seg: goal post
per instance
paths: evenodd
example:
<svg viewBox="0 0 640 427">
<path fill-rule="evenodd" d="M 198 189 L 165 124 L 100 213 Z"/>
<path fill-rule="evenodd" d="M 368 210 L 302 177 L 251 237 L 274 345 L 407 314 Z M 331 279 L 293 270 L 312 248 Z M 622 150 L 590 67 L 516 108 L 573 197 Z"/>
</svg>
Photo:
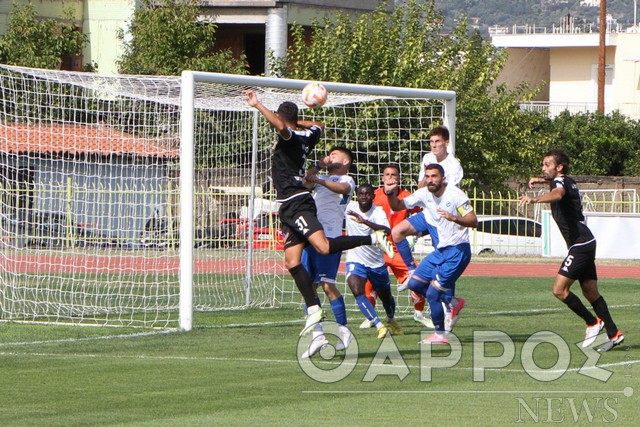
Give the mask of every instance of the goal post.
<svg viewBox="0 0 640 427">
<path fill-rule="evenodd" d="M 401 166 L 403 187 L 414 190 L 422 156 L 429 149 L 428 134 L 432 127 L 445 124 L 455 138 L 455 92 L 323 82 L 330 94 L 324 108 L 306 109 L 300 98 L 305 81 L 192 72 L 177 76 L 145 76 L 105 75 L 0 65 L 0 303 L 0 321 L 126 327 L 190 329 L 211 320 L 202 313 L 258 307 L 302 306 L 302 299 L 284 266 L 278 208 L 270 181 L 271 155 L 276 135 L 264 118 L 247 104 L 242 89 L 253 88 L 266 106 L 274 111 L 283 100 L 299 104 L 301 119 L 325 122 L 325 132 L 310 161 L 324 155 L 332 146 L 344 146 L 354 151 L 356 169 L 351 174 L 358 183 L 380 184 L 381 165 L 395 163 Z M 343 294 L 351 294 L 345 284 L 340 284 Z M 349 310 L 357 307 L 348 298 Z"/>
<path fill-rule="evenodd" d="M 433 123 L 442 124 L 450 129 L 450 153 L 455 154 L 455 134 L 456 94 L 452 91 L 389 87 L 320 81 L 329 92 L 329 99 L 325 106 L 316 111 L 305 107 L 300 101 L 300 91 L 310 81 L 279 78 L 273 78 L 187 71 L 182 74 L 181 156 L 180 161 L 181 203 L 180 208 L 182 212 L 190 212 L 193 208 L 193 174 L 195 150 L 194 130 L 197 108 L 217 108 L 221 110 L 247 111 L 252 115 L 251 152 L 251 173 L 249 210 L 253 214 L 255 197 L 257 156 L 259 141 L 259 129 L 265 122 L 257 111 L 249 107 L 241 90 L 247 88 L 259 89 L 260 101 L 273 111 L 282 101 L 295 101 L 302 109 L 301 115 L 309 114 L 325 122 L 328 134 L 332 125 L 341 121 L 324 112 L 368 102 L 380 102 L 383 106 L 386 100 L 413 100 L 412 103 L 396 106 L 396 113 L 406 110 L 425 109 L 432 111 L 434 101 L 443 103 L 435 107 L 438 111 L 437 115 L 429 114 L 415 118 L 421 123 L 412 137 L 422 138 L 417 142 L 422 143 Z M 189 330 L 193 327 L 193 246 L 192 221 L 182 221 L 180 231 L 181 240 L 180 275 L 180 329 Z M 247 273 L 245 281 L 246 304 L 250 305 L 251 286 L 250 282 L 253 258 L 253 248 L 250 240 L 247 258 Z M 355 141 L 349 141 L 346 135 L 350 130 L 337 128 L 336 142 L 352 149 Z M 252 220 L 249 224 L 249 235 L 251 240 L 255 224 Z M 402 114 L 396 114 L 395 120 L 402 122 Z M 414 160 L 422 154 L 421 150 L 413 154 Z M 396 133 L 401 133 L 404 129 L 398 128 Z M 418 173 L 416 169 L 408 174 Z"/>
</svg>

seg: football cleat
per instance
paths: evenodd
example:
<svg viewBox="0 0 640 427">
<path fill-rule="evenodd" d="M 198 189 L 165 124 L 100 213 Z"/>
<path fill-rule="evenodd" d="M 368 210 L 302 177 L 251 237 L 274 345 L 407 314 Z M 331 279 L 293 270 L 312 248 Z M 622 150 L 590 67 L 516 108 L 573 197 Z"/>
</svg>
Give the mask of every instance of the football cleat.
<svg viewBox="0 0 640 427">
<path fill-rule="evenodd" d="M 300 332 L 299 336 L 303 336 L 307 334 L 312 331 L 313 327 L 317 324 L 323 321 L 326 317 L 323 309 L 319 309 L 319 310 L 312 314 L 307 315 L 306 321 L 304 329 Z"/>
<path fill-rule="evenodd" d="M 372 234 L 376 236 L 371 239 L 376 241 L 373 244 L 383 251 L 389 258 L 393 258 L 395 254 L 394 252 L 393 245 L 388 239 L 387 236 L 383 230 L 377 230 Z"/>
<path fill-rule="evenodd" d="M 424 314 L 420 313 L 413 316 L 414 321 L 420 323 L 424 326 L 431 329 L 434 329 L 435 327 L 431 318 L 430 317 L 426 317 Z"/>
<path fill-rule="evenodd" d="M 585 338 L 582 343 L 582 347 L 584 348 L 588 347 L 594 343 L 597 337 L 604 326 L 604 322 L 600 318 L 596 318 L 596 323 L 586 328 Z"/>
<path fill-rule="evenodd" d="M 419 344 L 424 345 L 445 345 L 449 344 L 448 340 L 446 337 L 442 336 L 437 333 L 433 333 L 432 335 L 427 338 L 423 340 L 419 341 Z"/>
<path fill-rule="evenodd" d="M 599 347 L 596 351 L 601 353 L 606 352 L 610 350 L 624 341 L 624 337 L 619 329 L 615 336 L 611 338 L 606 342 Z"/>
<path fill-rule="evenodd" d="M 359 329 L 368 329 L 372 327 L 374 327 L 373 326 L 370 320 L 366 319 L 360 324 Z"/>
<path fill-rule="evenodd" d="M 387 326 L 391 331 L 392 335 L 400 335 L 404 334 L 404 330 L 398 324 L 394 319 L 388 319 L 387 317 Z"/>
<path fill-rule="evenodd" d="M 341 331 L 339 334 L 339 340 L 335 348 L 337 352 L 338 351 L 346 350 L 349 346 L 353 339 L 353 334 L 349 331 L 347 330 L 343 332 Z"/>
<path fill-rule="evenodd" d="M 450 332 L 455 324 L 457 323 L 458 316 L 465 304 L 465 298 L 457 298 L 457 303 L 456 307 L 451 306 L 450 311 L 445 310 L 445 331 Z"/>
<path fill-rule="evenodd" d="M 466 302 L 464 298 L 457 298 L 457 305 L 451 307 L 451 325 L 454 326 L 458 320 L 458 316 L 460 312 L 464 307 Z"/>
<path fill-rule="evenodd" d="M 404 291 L 408 289 L 408 284 L 412 277 L 415 271 L 415 269 L 411 270 L 410 269 L 404 281 L 401 282 L 397 287 L 397 291 L 400 292 Z"/>
<path fill-rule="evenodd" d="M 377 338 L 380 339 L 384 339 L 388 332 L 388 328 L 384 326 L 377 330 Z"/>
<path fill-rule="evenodd" d="M 310 343 L 306 351 L 302 354 L 301 359 L 307 359 L 314 355 L 320 351 L 329 344 L 324 335 L 319 335 L 314 337 Z"/>
</svg>

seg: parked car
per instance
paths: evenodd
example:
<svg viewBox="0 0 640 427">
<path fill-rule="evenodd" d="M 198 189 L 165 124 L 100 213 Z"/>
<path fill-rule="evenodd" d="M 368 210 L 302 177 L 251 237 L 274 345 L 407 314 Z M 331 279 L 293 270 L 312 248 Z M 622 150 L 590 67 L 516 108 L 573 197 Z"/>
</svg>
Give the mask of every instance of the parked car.
<svg viewBox="0 0 640 427">
<path fill-rule="evenodd" d="M 542 225 L 538 222 L 527 218 L 506 216 L 498 217 L 479 217 L 477 228 L 469 234 L 473 253 L 478 254 L 523 255 L 542 255 Z"/>
<path fill-rule="evenodd" d="M 249 220 L 246 218 L 237 218 L 234 214 L 224 218 L 221 222 L 219 227 L 215 228 L 207 228 L 196 230 L 195 241 L 195 247 L 204 249 L 209 248 L 246 248 L 249 240 Z M 257 216 L 254 221 L 253 236 L 253 249 L 263 249 L 282 250 L 284 246 L 284 242 L 278 214 L 274 212 L 263 212 Z"/>
<path fill-rule="evenodd" d="M 503 255 L 542 255 L 542 225 L 538 222 L 527 218 L 506 216 L 487 217 L 479 216 L 477 228 L 469 230 L 469 236 L 472 253 L 476 255 L 494 254 Z M 414 249 L 414 253 L 427 254 L 433 250 L 430 236 L 423 236 L 418 239 Z"/>
<path fill-rule="evenodd" d="M 278 214 L 276 213 L 262 213 L 254 222 L 253 237 L 254 235 L 253 246 L 254 249 L 267 249 L 284 250 L 284 239 Z"/>
<path fill-rule="evenodd" d="M 22 234 L 24 234 L 23 229 L 24 231 L 25 220 L 20 220 L 17 216 L 13 215 L 8 215 L 4 213 L 0 213 L 0 241 L 3 245 L 10 246 L 16 246 L 16 239 Z"/>
<path fill-rule="evenodd" d="M 43 247 L 53 247 L 74 246 L 78 237 L 82 232 L 66 214 L 54 212 L 36 212 L 30 219 L 27 226 L 28 246 Z"/>
</svg>

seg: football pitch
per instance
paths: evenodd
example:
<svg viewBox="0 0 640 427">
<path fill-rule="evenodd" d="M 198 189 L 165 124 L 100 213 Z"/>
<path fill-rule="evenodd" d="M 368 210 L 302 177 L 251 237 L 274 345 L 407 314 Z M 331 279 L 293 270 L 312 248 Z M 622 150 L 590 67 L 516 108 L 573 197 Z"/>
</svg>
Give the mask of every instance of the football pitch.
<svg viewBox="0 0 640 427">
<path fill-rule="evenodd" d="M 513 424 L 636 425 L 640 416 L 640 282 L 632 279 L 602 279 L 599 284 L 614 318 L 626 338 L 623 344 L 604 354 L 576 346 L 585 336 L 582 321 L 550 294 L 552 278 L 462 277 L 456 291 L 468 301 L 454 330 L 451 346 L 422 346 L 417 343 L 426 331 L 405 314 L 398 318 L 406 333 L 378 341 L 374 329 L 358 330 L 363 316 L 354 311 L 347 313 L 355 339 L 346 355 L 330 346 L 307 362 L 299 362 L 298 335 L 303 325 L 302 311 L 294 307 L 194 313 L 194 329 L 189 332 L 124 328 L 52 326 L 35 324 L 0 323 L 0 426 L 174 425 L 239 425 L 389 426 L 404 425 L 500 426 Z M 405 309 L 408 302 L 403 295 L 397 303 Z"/>
</svg>

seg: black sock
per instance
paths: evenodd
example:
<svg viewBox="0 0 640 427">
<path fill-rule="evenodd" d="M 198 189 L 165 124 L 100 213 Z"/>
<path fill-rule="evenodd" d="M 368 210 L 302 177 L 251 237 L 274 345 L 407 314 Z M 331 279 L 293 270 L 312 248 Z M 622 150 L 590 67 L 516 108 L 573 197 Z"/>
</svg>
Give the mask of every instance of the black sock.
<svg viewBox="0 0 640 427">
<path fill-rule="evenodd" d="M 392 294 L 390 289 L 389 289 L 378 292 L 378 296 L 382 302 L 387 318 L 392 319 L 394 318 L 395 311 L 396 305 L 395 300 Z"/>
<path fill-rule="evenodd" d="M 587 325 L 594 325 L 597 321 L 595 317 L 586 307 L 582 302 L 576 295 L 569 291 L 569 294 L 563 301 L 571 310 L 579 316 L 585 321 Z"/>
<path fill-rule="evenodd" d="M 289 269 L 289 271 L 293 278 L 299 291 L 301 294 L 307 307 L 314 306 L 317 302 L 317 296 L 313 282 L 313 280 L 307 271 L 302 264 L 301 264 Z"/>
<path fill-rule="evenodd" d="M 606 302 L 602 296 L 601 296 L 591 304 L 596 314 L 604 323 L 608 337 L 613 338 L 618 331 L 618 329 L 611 316 Z"/>
<path fill-rule="evenodd" d="M 332 239 L 328 239 L 329 243 L 329 253 L 334 253 L 354 248 L 359 246 L 368 245 L 372 245 L 372 240 L 371 236 L 366 236 L 340 236 Z"/>
</svg>

